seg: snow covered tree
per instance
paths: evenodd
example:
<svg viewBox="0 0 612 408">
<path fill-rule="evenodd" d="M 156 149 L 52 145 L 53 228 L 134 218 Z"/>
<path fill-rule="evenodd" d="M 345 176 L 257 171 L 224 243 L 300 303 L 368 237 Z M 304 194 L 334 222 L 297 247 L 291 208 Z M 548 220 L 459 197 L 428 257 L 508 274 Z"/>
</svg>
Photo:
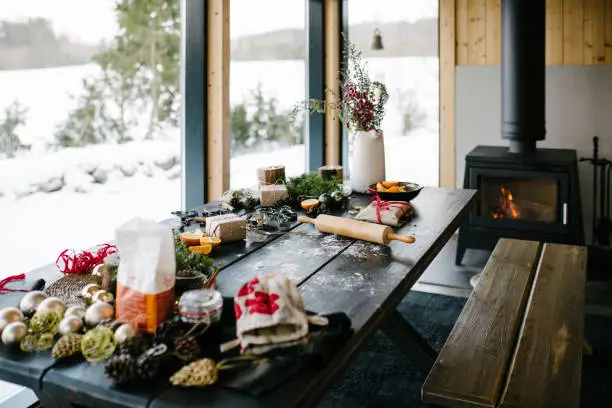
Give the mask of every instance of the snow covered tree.
<svg viewBox="0 0 612 408">
<path fill-rule="evenodd" d="M 0 153 L 4 153 L 8 157 L 14 157 L 15 153 L 23 147 L 20 139 L 16 131 L 21 126 L 25 124 L 27 109 L 22 107 L 18 101 L 15 101 L 4 109 L 4 116 L 0 123 Z"/>
</svg>

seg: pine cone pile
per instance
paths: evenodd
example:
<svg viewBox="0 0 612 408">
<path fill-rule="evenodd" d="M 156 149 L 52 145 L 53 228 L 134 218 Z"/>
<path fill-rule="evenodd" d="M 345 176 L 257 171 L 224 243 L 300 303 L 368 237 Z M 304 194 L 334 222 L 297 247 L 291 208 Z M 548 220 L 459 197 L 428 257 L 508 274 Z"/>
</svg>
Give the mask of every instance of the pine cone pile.
<svg viewBox="0 0 612 408">
<path fill-rule="evenodd" d="M 174 345 L 175 346 L 174 351 L 175 355 L 184 363 L 192 362 L 200 357 L 201 351 L 200 347 L 198 343 L 194 337 L 188 337 L 175 340 Z"/>
<path fill-rule="evenodd" d="M 81 345 L 82 335 L 73 333 L 61 337 L 57 342 L 53 348 L 52 353 L 52 357 L 57 359 L 66 358 L 81 352 Z"/>
<path fill-rule="evenodd" d="M 139 356 L 143 353 L 148 349 L 150 345 L 146 338 L 142 335 L 136 335 L 131 337 L 130 337 L 118 345 L 116 351 L 115 350 L 116 355 L 127 355 L 131 356 L 135 358 Z"/>
<path fill-rule="evenodd" d="M 136 361 L 132 356 L 125 354 L 112 356 L 106 363 L 105 366 L 105 375 L 115 384 L 119 385 L 127 383 L 136 378 L 137 372 L 136 365 Z"/>
<path fill-rule="evenodd" d="M 218 370 L 213 360 L 206 358 L 198 360 L 184 367 L 175 373 L 170 379 L 170 380 L 173 385 L 185 387 L 194 387 L 212 385 L 218 380 Z"/>
<path fill-rule="evenodd" d="M 171 357 L 168 348 L 165 344 L 160 344 L 147 350 L 146 352 L 139 356 L 136 362 L 137 375 L 143 379 L 149 379 L 154 377 L 163 371 L 164 368 L 169 364 Z"/>
<path fill-rule="evenodd" d="M 154 339 L 154 344 L 161 344 L 172 345 L 176 339 L 183 337 L 187 330 L 187 325 L 181 320 L 180 316 L 174 316 L 174 317 L 163 322 L 157 327 Z"/>
</svg>

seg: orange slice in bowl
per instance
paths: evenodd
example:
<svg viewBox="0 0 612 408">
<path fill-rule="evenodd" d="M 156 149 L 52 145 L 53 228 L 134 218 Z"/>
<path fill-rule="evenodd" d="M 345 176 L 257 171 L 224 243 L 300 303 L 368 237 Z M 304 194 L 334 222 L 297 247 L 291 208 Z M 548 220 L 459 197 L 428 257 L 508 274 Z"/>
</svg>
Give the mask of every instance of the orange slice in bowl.
<svg viewBox="0 0 612 408">
<path fill-rule="evenodd" d="M 212 245 L 209 244 L 205 245 L 189 246 L 189 252 L 192 253 L 201 253 L 207 255 L 211 253 L 212 249 Z"/>
<path fill-rule="evenodd" d="M 200 240 L 203 236 L 204 235 L 200 232 L 184 232 L 180 234 L 180 240 L 187 246 L 195 246 L 200 245 Z"/>
<path fill-rule="evenodd" d="M 376 190 L 379 191 L 384 192 L 387 190 L 386 186 L 385 188 L 381 182 L 378 182 L 376 185 Z"/>
<path fill-rule="evenodd" d="M 316 199 L 308 199 L 301 202 L 301 206 L 304 210 L 308 210 L 319 205 L 319 201 Z"/>
<path fill-rule="evenodd" d="M 379 184 L 382 184 L 383 187 L 388 189 L 394 187 L 398 186 L 399 184 L 399 182 L 389 181 L 383 181 Z"/>
<path fill-rule="evenodd" d="M 216 248 L 221 245 L 221 240 L 216 237 L 212 237 L 204 236 L 200 238 L 200 245 L 204 246 L 205 245 L 210 245 L 213 247 L 211 248 Z"/>
</svg>

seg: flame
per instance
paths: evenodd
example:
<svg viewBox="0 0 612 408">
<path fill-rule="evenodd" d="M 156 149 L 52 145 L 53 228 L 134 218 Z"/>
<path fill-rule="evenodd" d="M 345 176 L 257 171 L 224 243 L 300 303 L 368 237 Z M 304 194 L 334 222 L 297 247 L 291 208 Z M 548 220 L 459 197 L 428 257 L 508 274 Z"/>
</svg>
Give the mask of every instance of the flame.
<svg viewBox="0 0 612 408">
<path fill-rule="evenodd" d="M 517 208 L 513 200 L 513 195 L 509 190 L 502 186 L 501 189 L 501 193 L 498 200 L 498 207 L 494 213 L 491 214 L 494 219 L 501 219 L 505 218 L 514 219 L 520 219 L 520 212 Z"/>
</svg>

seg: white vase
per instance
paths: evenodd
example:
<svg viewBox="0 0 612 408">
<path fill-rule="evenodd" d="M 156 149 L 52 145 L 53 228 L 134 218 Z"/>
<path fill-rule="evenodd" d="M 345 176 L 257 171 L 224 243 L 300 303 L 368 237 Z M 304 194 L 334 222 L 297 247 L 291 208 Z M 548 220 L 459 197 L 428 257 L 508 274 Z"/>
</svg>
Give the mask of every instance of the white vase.
<svg viewBox="0 0 612 408">
<path fill-rule="evenodd" d="M 385 180 L 385 158 L 383 134 L 382 130 L 372 130 L 368 131 L 361 131 L 351 132 L 349 144 L 349 170 L 350 186 L 353 192 L 362 193 L 367 193 L 370 185 Z"/>
</svg>

